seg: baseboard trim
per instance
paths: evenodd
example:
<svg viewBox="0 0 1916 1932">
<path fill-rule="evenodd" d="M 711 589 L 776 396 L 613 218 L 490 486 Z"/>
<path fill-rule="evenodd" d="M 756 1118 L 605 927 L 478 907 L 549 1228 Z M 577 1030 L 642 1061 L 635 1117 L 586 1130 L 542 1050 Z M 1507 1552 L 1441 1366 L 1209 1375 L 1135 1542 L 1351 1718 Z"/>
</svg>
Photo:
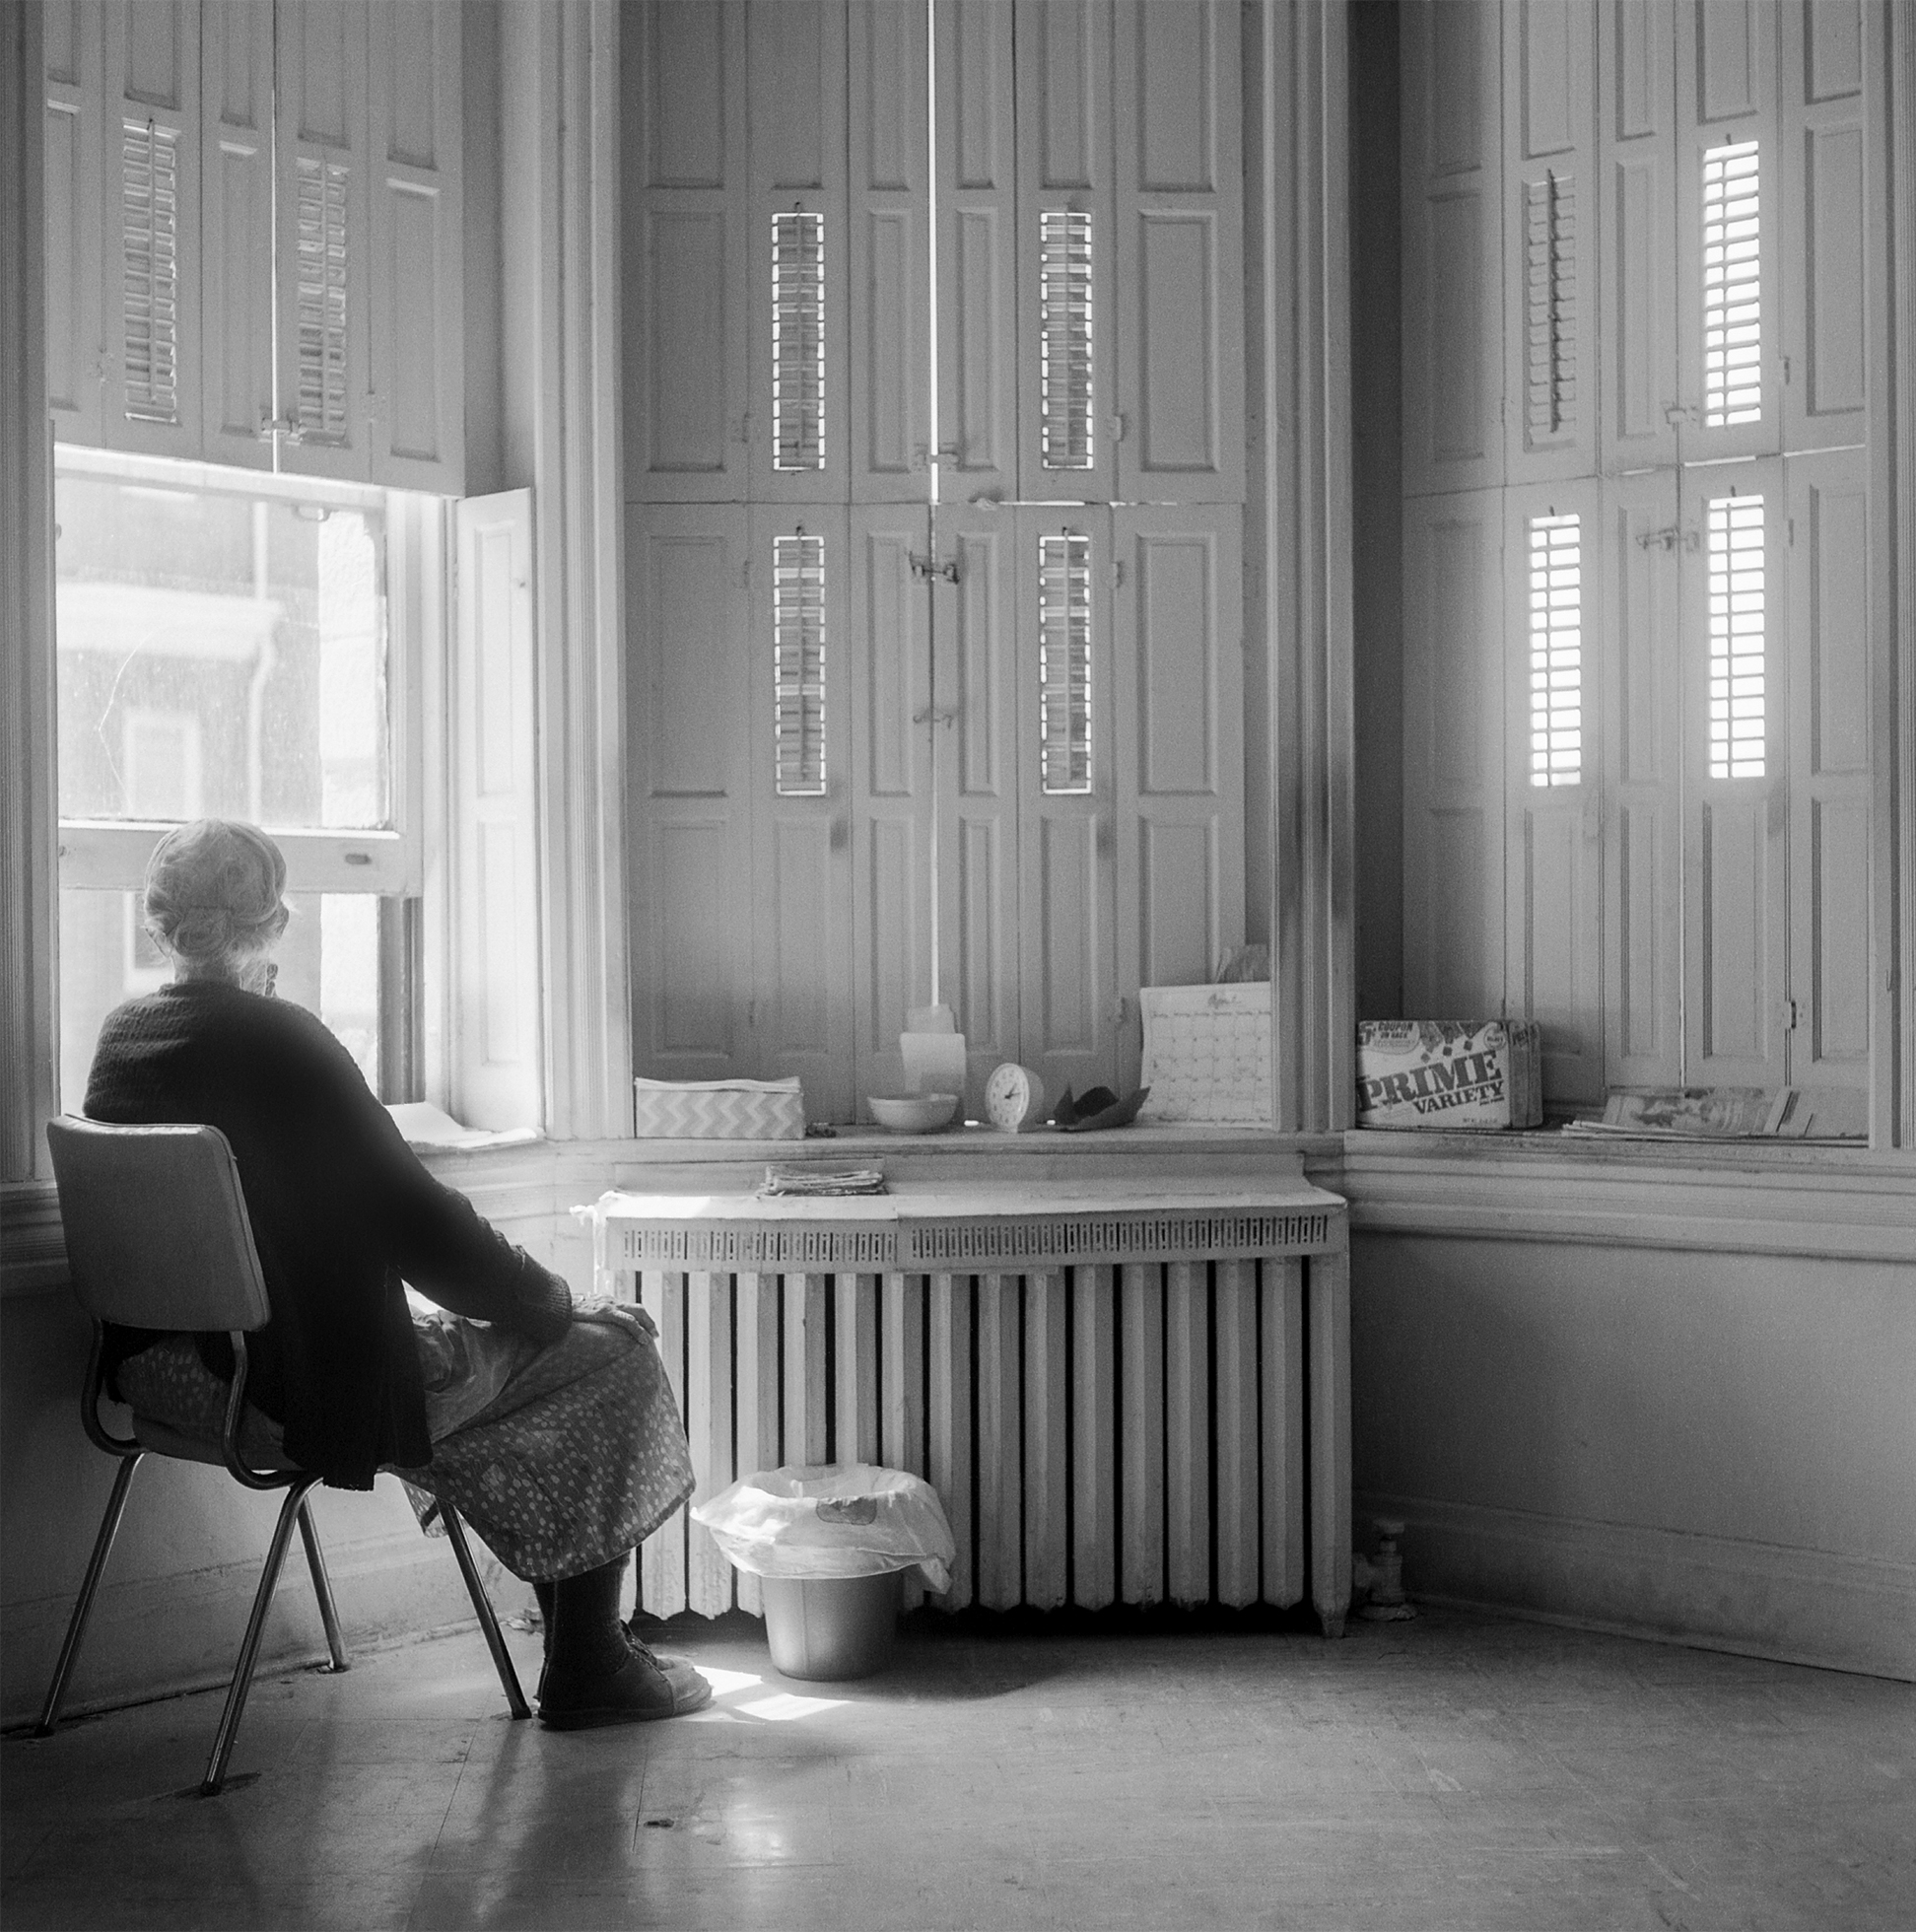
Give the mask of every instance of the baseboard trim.
<svg viewBox="0 0 1916 1932">
<path fill-rule="evenodd" d="M 1359 1491 L 1353 1499 L 1356 1515 L 1403 1518 L 1405 1586 L 1413 1598 L 1474 1606 L 1569 1625 L 1896 1680 L 1916 1682 L 1916 1564 L 1652 1528 L 1596 1522 L 1387 1492 Z"/>
</svg>

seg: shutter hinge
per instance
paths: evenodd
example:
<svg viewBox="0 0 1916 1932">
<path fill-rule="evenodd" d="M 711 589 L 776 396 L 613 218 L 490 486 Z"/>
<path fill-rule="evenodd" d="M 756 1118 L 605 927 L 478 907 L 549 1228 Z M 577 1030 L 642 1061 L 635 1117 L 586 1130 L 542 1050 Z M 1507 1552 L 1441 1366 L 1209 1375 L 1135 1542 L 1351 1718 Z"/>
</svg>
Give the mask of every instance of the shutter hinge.
<svg viewBox="0 0 1916 1932">
<path fill-rule="evenodd" d="M 1122 559 L 1114 559 L 1112 563 L 1112 584 L 1114 588 L 1122 588 L 1124 584 L 1124 564 Z"/>
<path fill-rule="evenodd" d="M 1786 1032 L 1797 1030 L 1801 1024 L 1801 1009 L 1798 1001 L 1792 998 L 1785 998 L 1782 1001 L 1782 1014 L 1783 1028 Z"/>
<path fill-rule="evenodd" d="M 1795 520 L 1792 516 L 1786 519 L 1786 546 L 1793 548 L 1795 540 Z"/>
<path fill-rule="evenodd" d="M 1787 353 L 1780 357 L 1781 380 L 1784 385 L 1790 385 L 1792 379 L 1792 359 Z"/>
<path fill-rule="evenodd" d="M 955 586 L 960 581 L 959 566 L 955 559 L 940 563 L 934 555 L 923 555 L 910 552 L 910 562 L 913 576 L 916 580 L 926 581 L 934 577 Z"/>
<path fill-rule="evenodd" d="M 1125 413 L 1113 413 L 1109 420 L 1110 433 L 1114 444 L 1122 443 L 1125 439 L 1128 429 L 1128 419 Z"/>
</svg>

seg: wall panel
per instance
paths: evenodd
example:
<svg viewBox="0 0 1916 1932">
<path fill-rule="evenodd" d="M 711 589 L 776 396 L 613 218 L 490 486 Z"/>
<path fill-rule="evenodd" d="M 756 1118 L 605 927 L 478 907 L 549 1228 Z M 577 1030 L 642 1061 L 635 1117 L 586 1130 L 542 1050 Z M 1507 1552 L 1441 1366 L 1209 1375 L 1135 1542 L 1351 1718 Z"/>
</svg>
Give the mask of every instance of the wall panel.
<svg viewBox="0 0 1916 1932">
<path fill-rule="evenodd" d="M 717 1078 L 756 1072 L 748 1022 L 752 933 L 741 927 L 737 909 L 751 902 L 750 742 L 740 730 L 749 683 L 746 513 L 726 507 L 659 507 L 631 513 L 627 534 L 634 660 L 631 679 L 635 879 L 633 947 L 636 958 L 636 1060 L 639 1072 L 658 1078 Z"/>
<path fill-rule="evenodd" d="M 1404 744 L 1405 750 L 1404 940 L 1406 1011 L 1425 1017 L 1483 1018 L 1504 1011 L 1504 786 L 1503 507 L 1500 491 L 1481 491 L 1406 502 L 1404 537 Z"/>
<path fill-rule="evenodd" d="M 1501 31 L 1499 10 L 1421 0 L 1403 9 L 1403 227 L 1404 259 L 1403 380 L 1403 489 L 1407 497 L 1495 486 L 1504 479 L 1502 285 L 1503 281 Z"/>
<path fill-rule="evenodd" d="M 220 7 L 202 10 L 203 191 L 203 444 L 208 461 L 269 468 L 274 445 L 261 431 L 273 416 L 272 283 L 265 266 L 272 260 L 273 134 L 273 18 L 269 9 Z"/>
<path fill-rule="evenodd" d="M 1866 269 L 1866 148 L 1859 0 L 1786 0 L 1780 67 L 1783 235 L 1792 271 L 1784 280 L 1780 342 L 1784 360 L 1784 447 L 1791 451 L 1860 444 L 1866 437 L 1869 291 Z"/>
<path fill-rule="evenodd" d="M 857 502 L 920 501 L 927 494 L 929 268 L 925 9 L 910 0 L 853 0 L 850 38 L 850 312 L 847 320 L 852 500 Z"/>
<path fill-rule="evenodd" d="M 1598 643 L 1605 633 L 1601 567 L 1606 529 L 1594 481 L 1509 488 L 1505 496 L 1504 695 L 1506 1001 L 1510 1015 L 1535 1019 L 1541 1025 L 1546 1096 L 1553 1104 L 1600 1102 L 1605 1092 L 1604 1033 L 1602 734 Z M 1532 705 L 1536 677 L 1555 678 L 1554 698 L 1564 697 L 1571 656 L 1577 659 L 1577 782 L 1562 783 L 1569 768 L 1558 765 L 1540 786 L 1533 767 L 1537 756 L 1561 759 L 1572 731 L 1565 709 L 1552 711 L 1549 733 L 1540 744 Z M 1535 520 L 1576 517 L 1574 551 L 1558 546 L 1545 569 L 1533 546 Z M 1542 614 L 1560 620 L 1542 647 L 1549 667 L 1539 671 L 1534 617 L 1539 596 L 1555 600 Z"/>
<path fill-rule="evenodd" d="M 1503 413 L 1507 474 L 1512 482 L 1592 474 L 1596 465 L 1599 383 L 1594 311 L 1597 294 L 1597 10 L 1563 0 L 1519 0 L 1503 12 L 1503 124 L 1504 317 Z"/>
<path fill-rule="evenodd" d="M 1239 14 L 1226 0 L 1121 0 L 1115 19 L 1116 244 L 1120 350 L 1113 428 L 1118 438 L 1118 495 L 1126 501 L 1239 502 L 1244 491 L 1241 98 Z"/>
<path fill-rule="evenodd" d="M 927 598 L 913 574 L 912 558 L 925 542 L 924 510 L 902 507 L 852 512 L 846 639 L 846 691 L 852 709 L 850 821 L 855 880 L 853 997 L 856 1022 L 853 1091 L 861 1104 L 866 1094 L 907 1090 L 897 1041 L 911 1007 L 930 1000 L 929 840 L 932 792 L 929 768 Z"/>
<path fill-rule="evenodd" d="M 464 486 L 464 383 L 461 33 L 459 10 L 442 0 L 387 0 L 372 14 L 369 76 L 372 262 L 369 374 L 373 393 L 370 463 L 373 479 L 390 486 L 456 495 Z"/>
<path fill-rule="evenodd" d="M 748 764 L 754 842 L 749 920 L 752 929 L 753 986 L 748 1013 L 760 1077 L 801 1076 L 810 1118 L 836 1121 L 854 1118 L 854 983 L 845 963 L 854 956 L 853 767 L 854 656 L 848 626 L 849 558 L 845 513 L 814 506 L 795 513 L 755 505 L 749 513 L 750 541 L 747 704 L 733 719 Z M 774 729 L 774 540 L 796 534 L 823 538 L 824 708 L 825 790 L 816 795 L 780 793 Z"/>
<path fill-rule="evenodd" d="M 1240 576 L 1241 512 L 1220 508 L 1119 510 L 1113 519 L 1115 554 L 1113 698 L 1118 782 L 1115 808 L 1121 986 L 1201 984 L 1211 979 L 1226 952 L 1243 942 L 1243 720 L 1241 601 L 1234 590 Z M 1127 1052 L 1141 1042 L 1128 1031 Z"/>
<path fill-rule="evenodd" d="M 1785 648 L 1785 513 L 1782 466 L 1768 462 L 1687 472 L 1682 483 L 1682 524 L 1699 535 L 1695 549 L 1685 547 L 1681 628 L 1684 680 L 1685 881 L 1685 1081 L 1700 1084 L 1781 1085 L 1787 1077 L 1788 784 L 1790 687 Z M 1707 521 L 1712 501 L 1761 496 L 1763 503 L 1763 769 L 1760 775 L 1712 777 L 1710 740 L 1713 590 Z"/>
<path fill-rule="evenodd" d="M 1797 1020 L 1790 1039 L 1790 1079 L 1798 1085 L 1867 1087 L 1869 1082 L 1870 953 L 1864 937 L 1869 926 L 1870 729 L 1868 475 L 1862 450 L 1793 458 L 1787 463 L 1788 649 L 1793 699 L 1789 724 L 1791 849 L 1790 983 Z"/>
<path fill-rule="evenodd" d="M 1012 47 L 1013 11 L 1009 4 L 977 5 L 974 0 L 936 0 L 938 105 L 936 170 L 938 240 L 938 401 L 941 493 L 948 502 L 1018 495 L 1018 362 L 1021 331 L 1034 325 L 1019 307 L 1020 219 L 1017 206 Z"/>
<path fill-rule="evenodd" d="M 628 118 L 626 168 L 627 490 L 630 497 L 654 502 L 745 500 L 747 444 L 749 195 L 744 81 L 744 0 L 647 0 L 627 13 L 628 57 L 637 64 L 637 112 Z"/>
<path fill-rule="evenodd" d="M 1595 568 L 1602 573 L 1602 616 L 1591 636 L 1602 640 L 1591 679 L 1607 722 L 1602 752 L 1606 813 L 1605 1017 L 1607 1077 L 1612 1084 L 1678 1084 L 1683 1076 L 1680 1044 L 1682 680 L 1677 626 L 1678 529 L 1675 471 L 1609 479 L 1602 489 L 1602 533 Z"/>
</svg>

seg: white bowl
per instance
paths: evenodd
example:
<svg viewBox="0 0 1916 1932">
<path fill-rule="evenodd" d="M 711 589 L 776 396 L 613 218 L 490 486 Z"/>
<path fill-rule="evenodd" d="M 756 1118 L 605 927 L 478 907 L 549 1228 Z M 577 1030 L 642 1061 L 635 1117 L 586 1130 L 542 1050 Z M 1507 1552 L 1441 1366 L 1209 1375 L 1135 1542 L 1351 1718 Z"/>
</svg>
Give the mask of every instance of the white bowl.
<svg viewBox="0 0 1916 1932">
<path fill-rule="evenodd" d="M 876 1124 L 893 1133 L 927 1133 L 937 1131 L 947 1125 L 957 1110 L 959 1097 L 951 1092 L 900 1096 L 868 1095 L 868 1104 Z"/>
</svg>

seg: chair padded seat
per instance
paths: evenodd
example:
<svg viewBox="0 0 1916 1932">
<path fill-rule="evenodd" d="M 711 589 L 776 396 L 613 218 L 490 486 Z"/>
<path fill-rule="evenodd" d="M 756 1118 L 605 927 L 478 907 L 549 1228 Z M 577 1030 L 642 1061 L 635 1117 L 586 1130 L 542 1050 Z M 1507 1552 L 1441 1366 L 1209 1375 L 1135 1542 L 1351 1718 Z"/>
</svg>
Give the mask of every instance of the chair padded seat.
<svg viewBox="0 0 1916 1932">
<path fill-rule="evenodd" d="M 167 1420 L 133 1412 L 133 1435 L 148 1452 L 224 1468 L 225 1459 L 221 1434 L 208 1435 L 175 1426 Z M 242 1461 L 254 1471 L 297 1472 L 300 1466 L 285 1456 L 280 1425 L 249 1405 L 242 1418 L 240 1436 L 240 1453 Z"/>
</svg>

